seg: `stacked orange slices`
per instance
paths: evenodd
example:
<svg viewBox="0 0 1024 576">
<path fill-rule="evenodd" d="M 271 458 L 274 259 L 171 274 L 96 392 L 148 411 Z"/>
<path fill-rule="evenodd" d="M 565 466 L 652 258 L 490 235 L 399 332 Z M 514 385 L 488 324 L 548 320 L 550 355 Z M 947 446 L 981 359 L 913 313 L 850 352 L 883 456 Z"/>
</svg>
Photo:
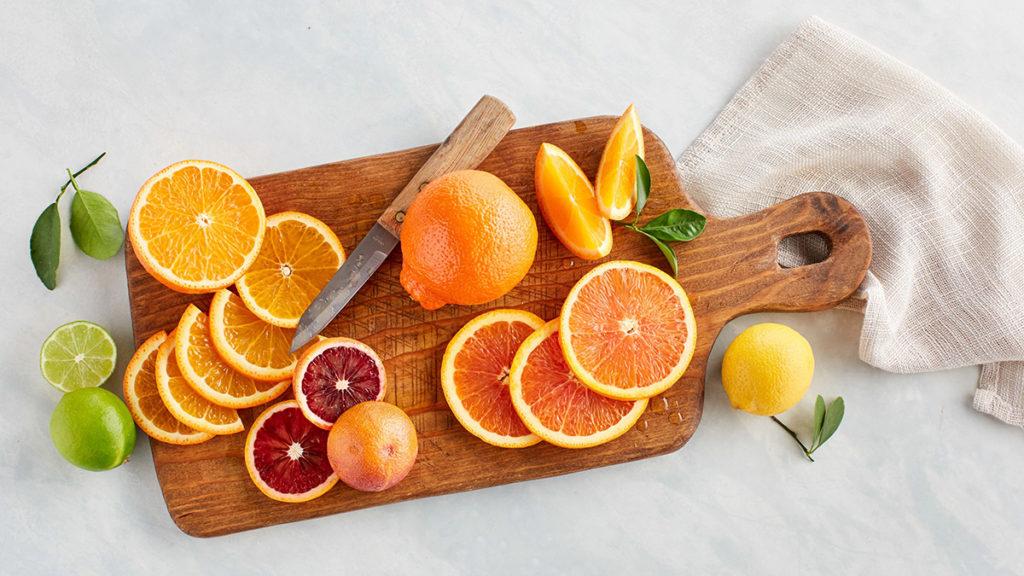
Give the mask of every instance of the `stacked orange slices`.
<svg viewBox="0 0 1024 576">
<path fill-rule="evenodd" d="M 585 448 L 609 442 L 630 430 L 644 412 L 650 398 L 665 391 L 681 377 L 695 352 L 696 326 L 688 297 L 676 280 L 658 268 L 633 261 L 613 261 L 597 266 L 578 281 L 563 304 L 559 318 L 545 323 L 529 312 L 514 310 L 491 311 L 472 320 L 450 341 L 443 359 L 441 375 L 443 391 L 453 414 L 468 431 L 488 443 L 504 447 L 527 447 L 542 440 L 566 448 Z"/>
<path fill-rule="evenodd" d="M 244 426 L 237 411 L 271 402 L 290 389 L 298 355 L 290 353 L 296 318 L 344 261 L 345 253 L 336 236 L 323 222 L 300 212 L 285 212 L 265 218 L 262 203 L 250 185 L 230 168 L 213 162 L 193 160 L 172 164 L 146 181 L 132 205 L 128 227 L 133 249 L 146 270 L 163 284 L 181 292 L 214 294 L 207 313 L 192 303 L 184 311 L 177 325 L 152 335 L 135 351 L 124 376 L 124 396 L 139 426 L 154 439 L 171 444 L 197 444 L 215 436 L 240 433 Z M 227 288 L 236 282 L 239 295 Z"/>
</svg>

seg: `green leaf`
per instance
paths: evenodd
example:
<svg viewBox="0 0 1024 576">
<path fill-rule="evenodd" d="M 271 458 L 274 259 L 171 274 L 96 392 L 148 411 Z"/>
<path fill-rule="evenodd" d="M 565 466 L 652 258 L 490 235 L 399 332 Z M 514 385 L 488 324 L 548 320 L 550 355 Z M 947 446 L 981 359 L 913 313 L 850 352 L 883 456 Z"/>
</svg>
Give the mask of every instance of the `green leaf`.
<svg viewBox="0 0 1024 576">
<path fill-rule="evenodd" d="M 678 275 L 678 261 L 675 252 L 666 244 L 656 237 L 649 234 L 641 229 L 635 229 L 639 232 L 650 239 L 661 251 L 670 265 L 674 277 Z"/>
<path fill-rule="evenodd" d="M 42 282 L 50 291 L 56 287 L 56 276 L 60 255 L 61 234 L 60 230 L 61 224 L 57 203 L 56 201 L 45 208 L 38 218 L 33 227 L 30 240 L 30 256 L 38 276 Z"/>
<path fill-rule="evenodd" d="M 819 443 L 826 410 L 825 402 L 822 396 L 818 395 L 815 402 L 814 415 L 814 422 L 813 437 L 811 445 L 812 450 L 817 447 Z"/>
<path fill-rule="evenodd" d="M 838 397 L 830 403 L 827 408 L 824 417 L 820 440 L 818 446 L 823 445 L 835 432 L 838 428 L 843 418 L 845 410 L 844 401 L 842 397 Z"/>
<path fill-rule="evenodd" d="M 76 192 L 71 204 L 70 225 L 72 236 L 77 246 L 88 255 L 97 259 L 107 259 L 115 255 L 123 245 L 124 233 L 116 208 L 101 194 L 76 188 Z"/>
<path fill-rule="evenodd" d="M 663 241 L 691 241 L 702 233 L 706 225 L 706 217 L 694 211 L 683 209 L 673 209 L 653 219 L 639 229 L 648 235 Z"/>
<path fill-rule="evenodd" d="M 648 200 L 651 186 L 651 178 L 649 170 L 643 158 L 638 155 L 635 156 L 636 165 L 635 188 L 636 201 L 635 208 L 635 217 L 634 222 L 639 218 Z"/>
</svg>

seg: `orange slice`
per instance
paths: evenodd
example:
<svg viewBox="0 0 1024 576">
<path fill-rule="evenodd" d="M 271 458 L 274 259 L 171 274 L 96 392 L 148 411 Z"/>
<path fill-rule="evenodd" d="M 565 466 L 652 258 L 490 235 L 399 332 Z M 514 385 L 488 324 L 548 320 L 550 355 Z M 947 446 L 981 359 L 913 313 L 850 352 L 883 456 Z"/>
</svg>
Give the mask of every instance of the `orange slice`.
<svg viewBox="0 0 1024 576">
<path fill-rule="evenodd" d="M 289 380 L 274 382 L 259 381 L 234 370 L 217 355 L 212 339 L 207 316 L 194 305 L 189 305 L 182 317 L 175 332 L 175 350 L 178 365 L 184 377 L 197 393 L 217 405 L 232 408 L 248 408 L 269 402 L 284 393 L 290 384 Z"/>
<path fill-rule="evenodd" d="M 286 400 L 270 406 L 260 414 L 250 428 L 245 444 L 244 455 L 245 466 L 252 481 L 263 494 L 277 501 L 293 503 L 309 501 L 324 494 L 337 483 L 338 479 L 331 466 L 327 453 L 328 431 L 318 428 L 304 417 L 295 400 Z"/>
<path fill-rule="evenodd" d="M 599 265 L 582 277 L 570 291 L 562 309 L 559 332 L 566 362 L 580 381 L 596 392 L 616 399 L 633 400 L 653 396 L 671 387 L 684 372 L 694 353 L 696 338 L 695 320 L 687 295 L 677 281 L 658 268 L 634 261 L 613 261 Z"/>
<path fill-rule="evenodd" d="M 643 130 L 634 107 L 631 103 L 613 128 L 602 155 L 595 182 L 597 202 L 600 211 L 604 216 L 613 220 L 624 220 L 632 211 L 635 200 L 636 155 L 644 158 Z"/>
<path fill-rule="evenodd" d="M 340 267 L 345 258 L 345 253 L 339 240 L 327 225 L 314 217 L 297 212 L 282 212 L 267 218 L 267 230 L 263 246 L 255 262 L 237 282 L 238 292 L 248 308 L 258 317 L 271 324 L 287 328 L 296 328 L 303 312 Z"/>
<path fill-rule="evenodd" d="M 469 321 L 449 342 L 442 361 L 441 376 L 442 389 L 450 409 L 465 429 L 485 442 L 499 447 L 518 448 L 534 445 L 542 440 L 526 427 L 516 413 L 509 395 L 508 377 L 516 351 L 525 338 L 545 323 L 542 319 L 527 311 L 502 309 L 484 313 Z"/>
<path fill-rule="evenodd" d="M 564 360 L 559 339 L 559 320 L 555 318 L 527 337 L 515 355 L 509 380 L 512 404 L 521 419 L 532 432 L 547 442 L 566 448 L 582 448 L 596 446 L 617 438 L 632 428 L 647 407 L 648 399 L 629 401 L 612 399 L 594 392 L 579 382 Z"/>
<path fill-rule="evenodd" d="M 175 337 L 173 331 L 159 347 L 155 368 L 157 388 L 160 396 L 169 412 L 182 423 L 198 431 L 220 435 L 233 434 L 244 430 L 243 423 L 234 409 L 217 406 L 196 393 L 180 372 L 175 356 Z"/>
<path fill-rule="evenodd" d="M 210 336 L 218 356 L 234 370 L 254 379 L 275 382 L 290 379 L 298 356 L 289 352 L 295 330 L 272 325 L 255 316 L 245 305 L 241 298 L 227 289 L 222 289 L 215 294 L 211 302 L 209 312 Z"/>
<path fill-rule="evenodd" d="M 126 367 L 123 382 L 124 399 L 135 421 L 142 430 L 152 438 L 169 444 L 184 445 L 198 444 L 212 438 L 213 434 L 196 431 L 183 424 L 172 415 L 166 407 L 159 394 L 156 381 L 156 368 L 158 351 L 161 344 L 167 340 L 167 334 L 163 331 L 159 331 L 146 340 L 136 351 Z"/>
<path fill-rule="evenodd" d="M 589 260 L 599 259 L 609 254 L 613 245 L 611 222 L 601 214 L 598 208 L 594 190 L 586 176 L 576 163 L 561 148 L 544 142 L 539 148 L 535 164 L 535 188 L 537 200 L 543 216 L 549 227 L 555 235 L 568 250 L 578 257 Z"/>
<path fill-rule="evenodd" d="M 173 164 L 155 174 L 145 182 L 136 197 L 129 214 L 128 233 L 135 253 L 143 267 L 160 282 L 175 290 L 191 293 L 211 292 L 230 285 L 242 275 L 256 259 L 264 236 L 265 216 L 262 204 L 252 187 L 239 175 L 228 167 L 210 161 L 188 160 Z"/>
</svg>

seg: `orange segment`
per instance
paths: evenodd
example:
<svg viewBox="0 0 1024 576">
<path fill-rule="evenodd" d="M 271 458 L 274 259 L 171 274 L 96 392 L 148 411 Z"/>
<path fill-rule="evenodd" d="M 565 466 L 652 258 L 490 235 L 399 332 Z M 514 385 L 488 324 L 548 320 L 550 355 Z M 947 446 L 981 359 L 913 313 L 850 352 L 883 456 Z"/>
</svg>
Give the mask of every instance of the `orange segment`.
<svg viewBox="0 0 1024 576">
<path fill-rule="evenodd" d="M 596 393 L 579 382 L 565 363 L 558 336 L 559 320 L 555 318 L 527 337 L 515 355 L 510 376 L 510 391 L 513 404 L 521 419 L 534 434 L 555 445 L 568 448 L 585 448 L 605 443 L 620 436 L 630 429 L 644 412 L 648 403 L 647 398 L 634 401 L 615 400 Z"/>
<path fill-rule="evenodd" d="M 135 254 L 146 270 L 162 283 L 175 290 L 192 293 L 211 292 L 229 285 L 239 278 L 255 260 L 264 237 L 265 217 L 262 203 L 248 182 L 228 167 L 210 161 L 188 160 L 171 165 L 149 178 L 137 194 L 129 215 L 128 231 Z"/>
<path fill-rule="evenodd" d="M 509 395 L 508 377 L 515 354 L 523 340 L 543 324 L 543 320 L 531 313 L 519 310 L 495 310 L 478 316 L 466 324 L 450 341 L 442 360 L 441 379 L 444 394 L 450 409 L 466 430 L 489 444 L 509 448 L 527 447 L 539 442 L 540 438 L 531 433 L 516 414 Z"/>
<path fill-rule="evenodd" d="M 184 445 L 198 444 L 212 438 L 213 434 L 197 431 L 183 424 L 169 412 L 159 394 L 156 381 L 156 367 L 159 348 L 167 339 L 167 334 L 163 331 L 159 331 L 146 340 L 136 351 L 126 367 L 123 383 L 124 399 L 136 423 L 151 438 L 171 444 Z"/>
<path fill-rule="evenodd" d="M 175 356 L 175 339 L 173 331 L 159 347 L 156 364 L 156 380 L 158 392 L 166 407 L 174 417 L 184 424 L 198 431 L 220 435 L 233 434 L 244 430 L 243 424 L 235 410 L 215 405 L 196 393 L 180 372 Z"/>
<path fill-rule="evenodd" d="M 612 250 L 612 229 L 609 220 L 602 215 L 598 208 L 594 190 L 586 176 L 576 163 L 561 148 L 544 142 L 539 148 L 535 164 L 535 188 L 537 200 L 543 216 L 552 232 L 570 252 L 583 259 L 592 260 L 606 256 Z"/>
<path fill-rule="evenodd" d="M 268 323 L 285 328 L 296 328 L 302 314 L 314 298 L 338 270 L 346 256 L 339 240 L 327 225 L 312 216 L 297 212 L 282 212 L 269 217 L 263 245 L 254 263 L 237 282 L 238 292 L 248 308 L 258 317 Z"/>
<path fill-rule="evenodd" d="M 234 370 L 217 355 L 210 334 L 208 317 L 194 305 L 189 305 L 182 317 L 175 332 L 175 349 L 178 366 L 186 380 L 198 394 L 217 405 L 232 408 L 246 408 L 256 406 L 277 398 L 288 388 L 290 381 L 268 382 L 256 380 Z"/>
<path fill-rule="evenodd" d="M 278 327 L 265 322 L 253 314 L 239 297 L 226 288 L 215 293 L 210 305 L 209 318 L 211 339 L 218 356 L 234 370 L 257 380 L 277 382 L 291 378 L 298 356 L 291 353 L 290 346 L 296 330 Z"/>
<path fill-rule="evenodd" d="M 603 152 L 596 177 L 595 186 L 599 210 L 604 216 L 613 220 L 621 220 L 629 216 L 635 202 L 635 192 L 636 156 L 644 157 L 643 129 L 634 107 L 631 103 L 613 129 Z"/>
<path fill-rule="evenodd" d="M 580 381 L 594 391 L 613 398 L 631 400 L 650 397 L 666 390 L 680 378 L 693 356 L 696 340 L 695 319 L 687 296 L 677 281 L 659 269 L 643 263 L 628 261 L 613 261 L 595 267 L 572 288 L 562 308 L 559 332 L 566 362 Z"/>
</svg>

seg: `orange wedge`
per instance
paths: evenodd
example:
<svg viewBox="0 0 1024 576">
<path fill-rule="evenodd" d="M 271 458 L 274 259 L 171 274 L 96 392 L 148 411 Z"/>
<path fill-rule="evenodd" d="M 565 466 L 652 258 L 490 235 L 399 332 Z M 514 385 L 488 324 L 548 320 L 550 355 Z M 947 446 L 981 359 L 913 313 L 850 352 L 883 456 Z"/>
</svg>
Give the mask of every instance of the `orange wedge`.
<svg viewBox="0 0 1024 576">
<path fill-rule="evenodd" d="M 499 447 L 518 448 L 530 446 L 540 442 L 540 438 L 530 432 L 517 415 L 509 395 L 508 377 L 516 350 L 527 336 L 543 325 L 543 320 L 532 313 L 520 310 L 503 309 L 485 313 L 469 321 L 449 342 L 442 360 L 441 377 L 442 389 L 450 409 L 465 429 L 485 442 Z"/>
<path fill-rule="evenodd" d="M 126 367 L 123 382 L 124 399 L 135 421 L 142 430 L 152 438 L 169 444 L 184 445 L 198 444 L 212 438 L 213 434 L 196 431 L 183 424 L 172 415 L 166 407 L 159 394 L 156 381 L 156 371 L 157 357 L 160 345 L 166 341 L 168 335 L 163 331 L 159 331 L 146 340 L 136 351 Z"/>
<path fill-rule="evenodd" d="M 184 377 L 198 394 L 217 405 L 232 408 L 248 408 L 269 402 L 284 393 L 290 385 L 290 380 L 274 382 L 259 381 L 234 370 L 217 355 L 210 333 L 210 327 L 208 317 L 194 305 L 189 305 L 180 320 L 175 333 L 175 350 L 178 365 Z"/>
<path fill-rule="evenodd" d="M 608 397 L 624 400 L 647 398 L 660 393 L 672 386 L 683 374 L 693 355 L 696 342 L 696 323 L 687 295 L 676 280 L 658 268 L 634 261 L 613 261 L 599 265 L 582 277 L 570 291 L 563 305 L 560 319 L 559 336 L 566 362 L 579 380 L 592 390 Z"/>
<path fill-rule="evenodd" d="M 137 194 L 129 215 L 128 232 L 135 253 L 143 267 L 160 282 L 175 290 L 190 293 L 211 292 L 230 285 L 242 275 L 256 259 L 264 236 L 265 216 L 262 204 L 252 187 L 239 175 L 228 167 L 210 161 L 188 160 L 168 166 L 148 179 Z"/>
<path fill-rule="evenodd" d="M 623 220 L 631 213 L 635 200 L 636 155 L 644 159 L 644 144 L 642 127 L 634 107 L 631 103 L 613 128 L 602 155 L 597 174 L 595 184 L 597 203 L 600 211 L 604 216 L 613 220 Z"/>
<path fill-rule="evenodd" d="M 255 316 L 245 305 L 241 298 L 227 289 L 222 289 L 215 294 L 211 302 L 209 312 L 210 336 L 218 356 L 234 370 L 257 380 L 277 382 L 291 378 L 298 356 L 289 352 L 295 330 L 272 325 Z"/>
<path fill-rule="evenodd" d="M 547 442 L 566 448 L 584 448 L 599 445 L 619 437 L 630 429 L 642 415 L 648 403 L 647 398 L 633 401 L 615 400 L 596 393 L 579 382 L 565 362 L 558 336 L 559 320 L 555 318 L 525 339 L 515 356 L 509 378 L 512 403 L 521 419 L 532 432 Z"/>
<path fill-rule="evenodd" d="M 158 349 L 155 371 L 158 392 L 167 409 L 174 417 L 187 426 L 201 432 L 220 435 L 232 434 L 243 431 L 243 423 L 234 409 L 217 406 L 196 393 L 180 372 L 175 356 L 175 336 L 173 331 Z"/>
<path fill-rule="evenodd" d="M 263 246 L 255 262 L 237 282 L 238 292 L 248 308 L 258 317 L 272 325 L 295 329 L 302 314 L 314 298 L 338 270 L 345 258 L 343 247 L 337 237 L 326 224 L 311 216 L 297 212 L 282 212 L 269 217 Z"/>
<path fill-rule="evenodd" d="M 607 256 L 611 250 L 613 242 L 610 221 L 601 214 L 597 205 L 594 189 L 581 169 L 563 150 L 553 144 L 543 143 L 538 150 L 535 163 L 535 188 L 537 200 L 543 216 L 550 229 L 568 250 L 582 259 L 593 260 Z"/>
</svg>

